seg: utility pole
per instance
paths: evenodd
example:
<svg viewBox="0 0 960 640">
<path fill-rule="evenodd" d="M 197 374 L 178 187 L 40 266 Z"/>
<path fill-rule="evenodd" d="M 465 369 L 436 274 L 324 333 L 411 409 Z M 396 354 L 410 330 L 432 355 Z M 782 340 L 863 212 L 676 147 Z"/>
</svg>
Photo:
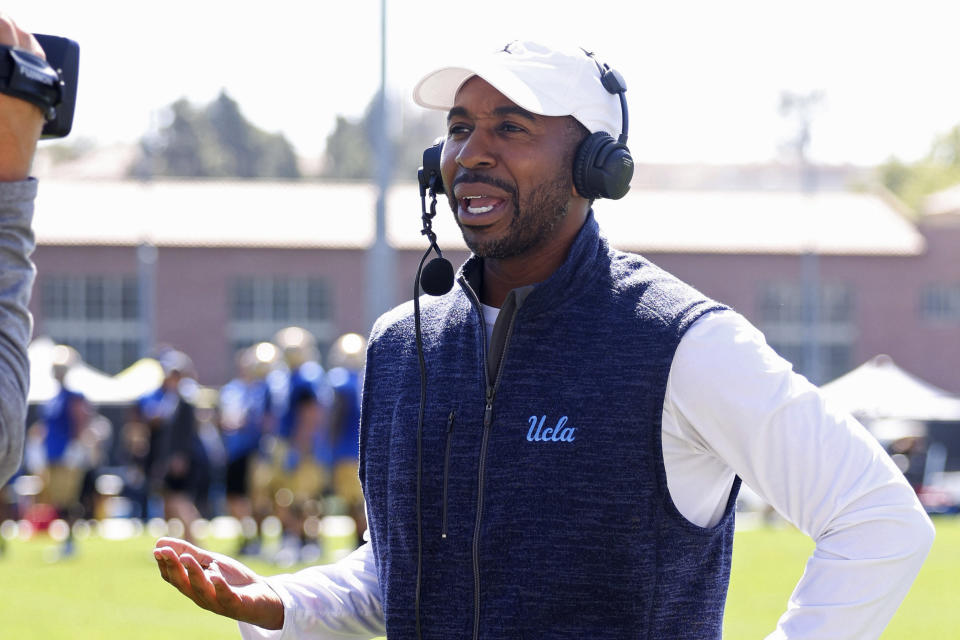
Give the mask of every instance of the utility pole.
<svg viewBox="0 0 960 640">
<path fill-rule="evenodd" d="M 138 246 L 136 252 L 138 268 L 138 308 L 140 332 L 139 341 L 139 354 L 141 358 L 154 355 L 154 350 L 156 346 L 156 276 L 158 253 L 157 247 L 144 239 Z"/>
<path fill-rule="evenodd" d="M 378 95 L 374 137 L 375 143 L 377 197 L 376 202 L 374 242 L 367 252 L 366 303 L 366 316 L 368 328 L 372 327 L 377 317 L 393 306 L 396 299 L 394 288 L 395 260 L 395 252 L 388 242 L 386 232 L 386 201 L 390 185 L 393 160 L 393 144 L 390 139 L 387 112 L 388 108 L 386 78 L 386 0 L 380 0 L 381 11 L 380 38 L 381 42 L 380 71 L 380 86 Z"/>
<path fill-rule="evenodd" d="M 821 290 L 819 258 L 817 248 L 817 238 L 809 234 L 801 258 L 802 320 L 804 329 L 803 346 L 803 372 L 813 384 L 823 383 L 820 342 Z M 811 128 L 814 112 L 823 99 L 822 91 L 814 91 L 805 94 L 781 93 L 780 112 L 782 116 L 793 119 L 797 127 L 797 134 L 791 145 L 796 155 L 800 191 L 807 197 L 812 197 L 818 189 L 816 173 L 808 158 L 808 151 L 811 139 Z"/>
</svg>

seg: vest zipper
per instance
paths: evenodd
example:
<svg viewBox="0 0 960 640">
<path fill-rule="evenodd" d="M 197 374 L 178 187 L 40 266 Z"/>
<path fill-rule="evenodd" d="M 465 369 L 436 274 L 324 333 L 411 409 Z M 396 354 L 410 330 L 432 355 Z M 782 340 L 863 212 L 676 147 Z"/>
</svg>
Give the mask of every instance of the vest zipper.
<svg viewBox="0 0 960 640">
<path fill-rule="evenodd" d="M 477 640 L 479 635 L 480 615 L 480 586 L 479 545 L 480 529 L 482 520 L 485 467 L 485 462 L 491 424 L 494 400 L 502 374 L 504 362 L 503 355 L 506 351 L 512 334 L 517 308 L 514 307 L 507 329 L 494 380 L 490 381 L 487 364 L 487 352 L 485 322 L 478 296 L 462 276 L 461 282 L 470 295 L 480 316 L 484 374 L 486 381 L 486 401 L 483 420 L 483 430 L 478 475 L 477 511 L 472 549 L 474 576 L 474 626 L 473 639 Z"/>
<path fill-rule="evenodd" d="M 449 466 L 451 447 L 455 415 L 455 413 L 452 409 L 448 417 L 446 446 L 445 450 L 443 480 L 442 497 L 442 539 L 446 539 L 447 535 L 447 506 L 448 502 L 447 498 Z"/>
<path fill-rule="evenodd" d="M 479 556 L 479 541 L 483 510 L 483 502 L 485 467 L 485 461 L 488 444 L 490 428 L 492 421 L 492 411 L 495 392 L 494 388 L 488 385 L 486 393 L 486 405 L 484 413 L 483 431 L 479 465 L 478 478 L 477 511 L 472 549 L 475 594 L 474 601 L 474 628 L 473 639 L 477 640 L 479 634 L 480 612 L 480 579 Z"/>
</svg>

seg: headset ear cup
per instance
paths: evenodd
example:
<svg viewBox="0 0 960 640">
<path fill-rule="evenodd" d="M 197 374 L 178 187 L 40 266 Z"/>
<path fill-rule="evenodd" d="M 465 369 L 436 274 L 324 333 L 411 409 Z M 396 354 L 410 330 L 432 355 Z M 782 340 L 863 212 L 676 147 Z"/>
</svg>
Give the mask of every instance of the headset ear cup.
<svg viewBox="0 0 960 640">
<path fill-rule="evenodd" d="M 600 149 L 610 142 L 616 142 L 607 132 L 596 132 L 584 139 L 579 146 L 575 155 L 573 171 L 574 186 L 579 194 L 586 199 L 593 199 L 606 196 L 596 190 L 593 167 Z"/>
<path fill-rule="evenodd" d="M 438 194 L 444 193 L 444 189 L 441 176 L 441 160 L 443 145 L 443 138 L 436 140 L 432 146 L 424 150 L 422 157 L 422 165 L 418 171 L 418 179 L 421 195 L 424 195 L 428 189 L 433 193 Z"/>
<path fill-rule="evenodd" d="M 611 199 L 620 199 L 627 193 L 633 173 L 633 162 L 627 147 L 605 132 L 597 132 L 586 138 L 581 144 L 575 156 L 573 172 L 574 184 L 579 194 L 586 199 L 604 198 Z"/>
<path fill-rule="evenodd" d="M 629 191 L 634 169 L 634 164 L 628 148 L 619 142 L 614 141 L 598 151 L 598 156 L 596 164 L 592 170 L 598 185 L 597 189 L 602 192 L 602 197 L 615 200 L 621 198 Z"/>
</svg>

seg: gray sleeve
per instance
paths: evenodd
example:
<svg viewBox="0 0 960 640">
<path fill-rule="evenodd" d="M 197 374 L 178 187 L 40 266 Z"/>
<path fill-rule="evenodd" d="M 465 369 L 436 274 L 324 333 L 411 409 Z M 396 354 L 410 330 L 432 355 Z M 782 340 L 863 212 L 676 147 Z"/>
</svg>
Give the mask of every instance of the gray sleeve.
<svg viewBox="0 0 960 640">
<path fill-rule="evenodd" d="M 19 467 L 23 449 L 29 382 L 29 365 L 27 349 L 32 330 L 32 318 L 27 308 L 35 275 L 35 268 L 29 257 L 35 245 L 32 229 L 33 204 L 37 191 L 37 181 L 30 179 L 22 182 L 0 183 L 0 487 L 4 484 Z"/>
</svg>

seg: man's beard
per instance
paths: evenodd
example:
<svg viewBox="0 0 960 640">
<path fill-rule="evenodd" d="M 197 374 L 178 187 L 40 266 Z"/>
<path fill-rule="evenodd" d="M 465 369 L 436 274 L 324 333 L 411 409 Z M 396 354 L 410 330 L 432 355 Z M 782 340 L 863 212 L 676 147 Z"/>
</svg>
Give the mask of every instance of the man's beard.
<svg viewBox="0 0 960 640">
<path fill-rule="evenodd" d="M 468 236 L 456 213 L 459 205 L 455 199 L 450 204 L 468 247 L 476 255 L 483 258 L 500 259 L 512 258 L 521 255 L 546 241 L 555 228 L 567 215 L 572 184 L 572 176 L 561 176 L 552 182 L 542 184 L 535 188 L 525 200 L 522 208 L 517 190 L 501 182 L 483 178 L 465 181 L 487 182 L 493 184 L 510 193 L 513 207 L 513 214 L 506 233 L 501 237 L 485 241 L 481 241 Z"/>
</svg>

